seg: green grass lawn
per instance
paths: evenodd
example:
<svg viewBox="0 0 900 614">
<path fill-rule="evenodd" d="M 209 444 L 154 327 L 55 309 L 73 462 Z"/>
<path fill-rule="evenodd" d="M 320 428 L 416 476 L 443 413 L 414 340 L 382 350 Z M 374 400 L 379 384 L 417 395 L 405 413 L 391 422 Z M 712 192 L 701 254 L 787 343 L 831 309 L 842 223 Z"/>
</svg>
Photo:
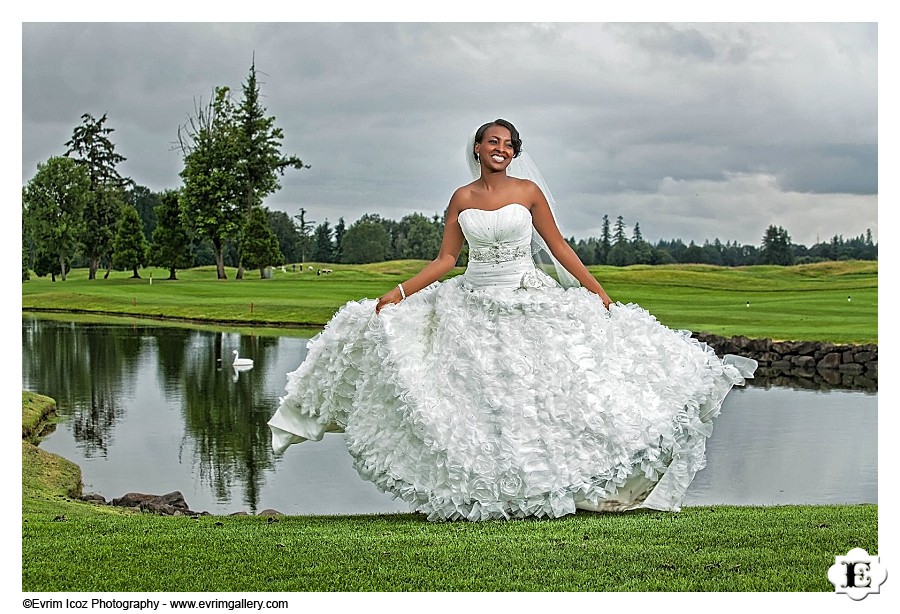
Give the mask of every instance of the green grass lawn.
<svg viewBox="0 0 900 614">
<path fill-rule="evenodd" d="M 615 267 L 589 267 L 615 301 L 639 303 L 669 327 L 725 335 L 849 343 L 877 343 L 877 262 L 845 261 L 787 267 L 761 266 L 732 268 L 701 265 L 683 265 Z M 425 263 L 421 261 L 396 261 L 366 265 L 311 265 L 334 269 L 334 274 L 317 276 L 312 272 L 275 271 L 273 279 L 261 280 L 257 271 L 246 271 L 244 280 L 234 280 L 234 270 L 228 270 L 229 280 L 217 280 L 212 266 L 178 272 L 179 281 L 166 281 L 167 272 L 160 269 L 144 269 L 142 279 L 130 279 L 130 273 L 114 272 L 109 279 L 88 280 L 86 270 L 74 270 L 65 283 L 38 277 L 22 284 L 22 309 L 171 318 L 242 325 L 295 326 L 322 327 L 345 301 L 377 297 L 417 272 Z"/>
</svg>

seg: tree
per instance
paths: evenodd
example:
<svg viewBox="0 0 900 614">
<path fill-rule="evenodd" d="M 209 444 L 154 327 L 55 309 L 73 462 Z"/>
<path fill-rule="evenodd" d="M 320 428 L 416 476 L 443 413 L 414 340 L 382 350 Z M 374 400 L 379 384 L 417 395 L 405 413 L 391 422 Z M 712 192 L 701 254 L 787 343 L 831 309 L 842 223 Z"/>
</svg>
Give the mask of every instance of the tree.
<svg viewBox="0 0 900 614">
<path fill-rule="evenodd" d="M 143 226 L 141 218 L 134 206 L 125 203 L 121 209 L 121 216 L 118 223 L 113 245 L 112 263 L 117 268 L 131 268 L 133 272 L 132 278 L 140 278 L 138 268 L 146 265 L 148 245 L 143 232 Z"/>
<path fill-rule="evenodd" d="M 343 239 L 346 232 L 346 226 L 343 217 L 340 217 L 334 229 L 334 243 L 333 262 L 343 262 Z"/>
<path fill-rule="evenodd" d="M 161 195 L 159 204 L 155 209 L 155 216 L 157 223 L 152 235 L 152 240 L 148 259 L 151 264 L 169 269 L 169 280 L 176 280 L 176 268 L 187 268 L 192 265 L 191 242 L 190 234 L 185 225 L 177 191 L 167 191 Z"/>
<path fill-rule="evenodd" d="M 33 250 L 35 273 L 40 276 L 53 271 L 52 261 L 58 265 L 61 279 L 65 281 L 70 262 L 79 249 L 82 232 L 84 208 L 90 199 L 90 178 L 86 168 L 66 157 L 53 157 L 43 164 L 38 164 L 37 172 L 23 189 L 22 197 L 23 207 L 23 226 Z"/>
<path fill-rule="evenodd" d="M 299 237 L 298 242 L 300 253 L 300 263 L 305 262 L 308 256 L 310 256 L 313 250 L 313 243 L 312 232 L 315 222 L 306 220 L 306 210 L 301 207 L 299 214 L 293 217 L 298 221 L 296 226 Z"/>
<path fill-rule="evenodd" d="M 610 224 L 608 215 L 604 214 L 603 219 L 602 232 L 599 246 L 596 252 L 595 260 L 599 263 L 605 263 L 612 244 L 611 239 Z"/>
<path fill-rule="evenodd" d="M 614 236 L 614 244 L 618 245 L 620 244 L 627 243 L 628 241 L 625 231 L 625 224 L 622 216 L 621 215 L 617 217 L 615 225 Z"/>
<path fill-rule="evenodd" d="M 180 174 L 185 184 L 179 196 L 185 219 L 190 229 L 197 234 L 210 240 L 214 249 L 218 279 L 226 279 L 223 254 L 224 241 L 236 235 L 241 226 L 241 198 L 244 194 L 244 186 L 236 170 L 239 163 L 241 153 L 234 116 L 235 112 L 227 86 L 215 89 L 212 100 L 205 106 L 196 106 L 194 115 L 178 131 L 179 146 L 184 156 L 184 167 Z"/>
<path fill-rule="evenodd" d="M 423 215 L 415 213 L 405 216 L 404 220 L 408 225 L 401 257 L 409 259 L 425 259 L 430 260 L 436 257 L 440 248 L 442 237 L 437 227 L 427 218 Z"/>
<path fill-rule="evenodd" d="M 702 248 L 691 241 L 688 247 L 681 255 L 679 261 L 681 263 L 694 263 L 701 264 L 705 262 L 704 254 Z"/>
<path fill-rule="evenodd" d="M 300 236 L 297 228 L 292 218 L 286 213 L 282 211 L 276 211 L 266 210 L 269 226 L 277 240 L 280 251 L 283 255 L 285 262 L 297 262 L 300 258 L 301 251 L 300 240 Z"/>
<path fill-rule="evenodd" d="M 325 262 L 327 263 L 334 262 L 334 251 L 333 232 L 327 219 L 316 227 L 314 233 L 314 241 L 312 259 L 317 262 Z"/>
<path fill-rule="evenodd" d="M 606 263 L 613 266 L 628 266 L 636 263 L 636 257 L 633 248 L 626 238 L 626 240 L 615 243 L 611 248 L 608 254 Z"/>
<path fill-rule="evenodd" d="M 341 245 L 343 256 L 342 262 L 355 264 L 385 261 L 391 252 L 391 238 L 387 231 L 382 224 L 364 216 L 348 228 L 343 237 Z"/>
<path fill-rule="evenodd" d="M 95 279 L 102 258 L 109 258 L 116 226 L 117 214 L 123 200 L 122 190 L 132 182 L 121 176 L 116 167 L 127 158 L 115 152 L 115 146 L 108 136 L 115 130 L 104 125 L 108 117 L 105 113 L 97 120 L 90 114 L 86 113 L 82 115 L 82 124 L 74 129 L 72 138 L 64 144 L 67 148 L 65 156 L 70 157 L 78 164 L 84 166 L 88 172 L 91 197 L 84 210 L 84 218 L 82 243 L 89 261 L 89 279 Z"/>
<path fill-rule="evenodd" d="M 643 240 L 641 230 L 638 222 L 635 222 L 635 227 L 634 225 L 633 231 L 632 242 L 642 242 Z"/>
<path fill-rule="evenodd" d="M 160 194 L 153 192 L 147 187 L 139 185 L 133 185 L 124 192 L 125 202 L 135 207 L 141 218 L 144 235 L 146 237 L 152 237 L 158 222 L 156 210 L 160 203 Z"/>
<path fill-rule="evenodd" d="M 794 258 L 791 249 L 791 242 L 790 237 L 786 230 L 779 226 L 770 225 L 767 229 L 762 239 L 761 252 L 761 260 L 763 264 L 788 265 L 793 264 Z"/>
<path fill-rule="evenodd" d="M 283 131 L 275 125 L 275 116 L 266 116 L 266 109 L 261 105 L 259 85 L 254 60 L 251 65 L 247 80 L 242 85 L 243 97 L 236 114 L 239 155 L 239 162 L 235 170 L 238 174 L 245 216 L 249 216 L 255 207 L 260 206 L 264 198 L 282 187 L 277 177 L 284 174 L 286 168 L 310 168 L 295 156 L 283 156 L 280 151 L 283 138 Z M 240 266 L 237 277 L 242 276 Z"/>
<path fill-rule="evenodd" d="M 631 245 L 634 256 L 634 264 L 652 264 L 654 260 L 653 247 L 646 241 L 641 240 L 637 241 L 633 241 Z"/>
<path fill-rule="evenodd" d="M 261 278 L 265 278 L 265 268 L 272 265 L 281 264 L 283 260 L 283 256 L 278 246 L 278 241 L 268 224 L 268 217 L 264 208 L 260 207 L 253 207 L 246 221 L 242 234 L 242 239 L 240 247 L 240 259 L 249 267 L 259 268 Z"/>
</svg>

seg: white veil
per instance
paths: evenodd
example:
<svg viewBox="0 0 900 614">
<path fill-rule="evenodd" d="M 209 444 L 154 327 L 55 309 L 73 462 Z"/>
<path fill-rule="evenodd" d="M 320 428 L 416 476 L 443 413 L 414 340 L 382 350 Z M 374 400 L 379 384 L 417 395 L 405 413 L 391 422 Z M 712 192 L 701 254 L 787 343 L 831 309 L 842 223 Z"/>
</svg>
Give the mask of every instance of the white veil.
<svg viewBox="0 0 900 614">
<path fill-rule="evenodd" d="M 532 227 L 532 239 L 531 243 L 532 257 L 537 268 L 549 274 L 557 280 L 562 287 L 567 288 L 580 286 L 578 280 L 561 265 L 553 256 L 544 240 L 536 230 Z M 547 185 L 538 169 L 526 151 L 521 150 L 519 155 L 512 160 L 507 170 L 507 175 L 518 178 L 531 180 L 541 189 L 553 213 L 555 206 L 555 202 Z M 480 178 L 481 172 L 481 165 L 473 158 L 476 129 L 471 134 L 468 141 L 466 151 L 466 159 L 474 179 Z"/>
</svg>

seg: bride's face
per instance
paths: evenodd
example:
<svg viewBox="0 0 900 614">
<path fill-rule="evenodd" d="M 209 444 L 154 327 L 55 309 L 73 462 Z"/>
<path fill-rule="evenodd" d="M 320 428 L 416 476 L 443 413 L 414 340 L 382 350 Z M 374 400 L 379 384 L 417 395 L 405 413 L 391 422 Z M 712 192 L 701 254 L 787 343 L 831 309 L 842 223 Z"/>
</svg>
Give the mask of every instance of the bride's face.
<svg viewBox="0 0 900 614">
<path fill-rule="evenodd" d="M 502 171 L 510 164 L 514 154 L 514 149 L 510 132 L 507 128 L 497 125 L 492 125 L 485 130 L 481 142 L 475 144 L 475 151 L 479 156 L 480 163 L 483 167 L 493 171 Z"/>
</svg>

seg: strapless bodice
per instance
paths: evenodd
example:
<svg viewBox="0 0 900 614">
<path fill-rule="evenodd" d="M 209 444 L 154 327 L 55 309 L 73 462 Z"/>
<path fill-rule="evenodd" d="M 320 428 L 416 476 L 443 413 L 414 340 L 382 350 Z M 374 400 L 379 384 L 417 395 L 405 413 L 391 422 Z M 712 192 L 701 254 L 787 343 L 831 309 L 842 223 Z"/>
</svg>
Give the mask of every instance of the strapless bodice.
<svg viewBox="0 0 900 614">
<path fill-rule="evenodd" d="M 472 288 L 495 287 L 518 288 L 523 286 L 523 278 L 535 270 L 531 256 L 532 222 L 529 208 L 517 203 L 512 203 L 494 210 L 468 209 L 461 211 L 458 217 L 460 225 L 469 247 L 469 262 L 465 275 L 466 285 Z"/>
</svg>

